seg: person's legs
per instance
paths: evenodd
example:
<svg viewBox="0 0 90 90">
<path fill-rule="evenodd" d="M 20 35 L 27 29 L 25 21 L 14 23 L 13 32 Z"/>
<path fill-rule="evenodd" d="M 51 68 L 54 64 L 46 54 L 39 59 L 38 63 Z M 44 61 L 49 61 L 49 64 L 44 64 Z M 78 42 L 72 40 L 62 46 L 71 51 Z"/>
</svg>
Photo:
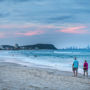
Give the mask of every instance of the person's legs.
<svg viewBox="0 0 90 90">
<path fill-rule="evenodd" d="M 86 72 L 88 78 L 88 69 Z"/>
<path fill-rule="evenodd" d="M 84 71 L 84 77 L 85 75 L 85 69 Z"/>
<path fill-rule="evenodd" d="M 76 68 L 75 70 L 75 77 L 76 75 Z"/>
<path fill-rule="evenodd" d="M 75 76 L 75 68 L 73 68 L 74 78 Z"/>
<path fill-rule="evenodd" d="M 78 69 L 76 67 L 76 77 L 78 74 Z"/>
</svg>

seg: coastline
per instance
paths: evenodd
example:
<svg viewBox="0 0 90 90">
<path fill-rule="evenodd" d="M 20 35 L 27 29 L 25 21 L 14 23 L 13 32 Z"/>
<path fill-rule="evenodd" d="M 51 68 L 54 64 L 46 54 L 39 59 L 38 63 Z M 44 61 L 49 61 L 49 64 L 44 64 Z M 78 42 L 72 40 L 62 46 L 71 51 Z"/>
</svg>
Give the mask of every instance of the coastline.
<svg viewBox="0 0 90 90">
<path fill-rule="evenodd" d="M 65 71 L 61 71 L 54 69 L 45 68 L 35 67 L 30 67 L 18 64 L 7 62 L 0 62 L 0 90 L 77 90 L 75 89 L 80 90 L 89 90 L 90 88 L 90 75 L 87 79 L 87 77 L 83 77 L 82 74 L 79 74 L 78 77 L 73 77 L 73 73 L 71 72 Z"/>
</svg>

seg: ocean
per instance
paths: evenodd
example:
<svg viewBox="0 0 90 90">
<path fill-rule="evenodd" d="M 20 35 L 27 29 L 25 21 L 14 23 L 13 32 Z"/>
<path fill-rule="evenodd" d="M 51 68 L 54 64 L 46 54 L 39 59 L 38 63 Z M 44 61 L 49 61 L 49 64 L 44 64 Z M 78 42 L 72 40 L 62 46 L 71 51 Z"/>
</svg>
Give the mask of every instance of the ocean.
<svg viewBox="0 0 90 90">
<path fill-rule="evenodd" d="M 6 50 L 8 51 L 1 50 L 0 53 L 0 62 L 8 62 L 21 64 L 23 65 L 36 67 L 39 66 L 37 67 L 48 68 L 55 69 L 63 71 L 72 71 L 72 66 L 74 59 L 74 57 L 77 57 L 77 59 L 79 62 L 79 68 L 78 72 L 81 73 L 83 73 L 83 66 L 84 60 L 88 60 L 87 61 L 89 65 L 89 76 L 90 74 L 90 50 L 14 50 L 10 51 Z"/>
</svg>

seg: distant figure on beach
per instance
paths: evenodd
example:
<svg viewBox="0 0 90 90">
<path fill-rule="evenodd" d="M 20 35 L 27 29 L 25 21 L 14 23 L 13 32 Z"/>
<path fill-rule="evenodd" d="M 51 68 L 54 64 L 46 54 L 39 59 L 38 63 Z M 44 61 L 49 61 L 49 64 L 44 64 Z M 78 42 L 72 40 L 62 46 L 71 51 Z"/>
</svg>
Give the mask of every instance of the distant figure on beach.
<svg viewBox="0 0 90 90">
<path fill-rule="evenodd" d="M 72 66 L 73 70 L 74 76 L 77 76 L 78 72 L 78 69 L 79 63 L 76 57 L 75 56 L 74 61 Z"/>
<path fill-rule="evenodd" d="M 85 77 L 85 72 L 88 77 L 88 64 L 86 60 L 85 61 L 83 65 L 84 75 Z"/>
</svg>

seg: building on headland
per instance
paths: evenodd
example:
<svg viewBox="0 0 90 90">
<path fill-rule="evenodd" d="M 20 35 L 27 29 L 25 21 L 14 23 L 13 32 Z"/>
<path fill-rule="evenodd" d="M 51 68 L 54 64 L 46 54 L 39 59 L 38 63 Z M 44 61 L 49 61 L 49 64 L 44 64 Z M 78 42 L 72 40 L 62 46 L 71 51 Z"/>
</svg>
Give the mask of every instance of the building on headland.
<svg viewBox="0 0 90 90">
<path fill-rule="evenodd" d="M 14 48 L 15 50 L 19 50 L 20 48 L 21 47 L 17 44 L 15 44 Z"/>
</svg>

